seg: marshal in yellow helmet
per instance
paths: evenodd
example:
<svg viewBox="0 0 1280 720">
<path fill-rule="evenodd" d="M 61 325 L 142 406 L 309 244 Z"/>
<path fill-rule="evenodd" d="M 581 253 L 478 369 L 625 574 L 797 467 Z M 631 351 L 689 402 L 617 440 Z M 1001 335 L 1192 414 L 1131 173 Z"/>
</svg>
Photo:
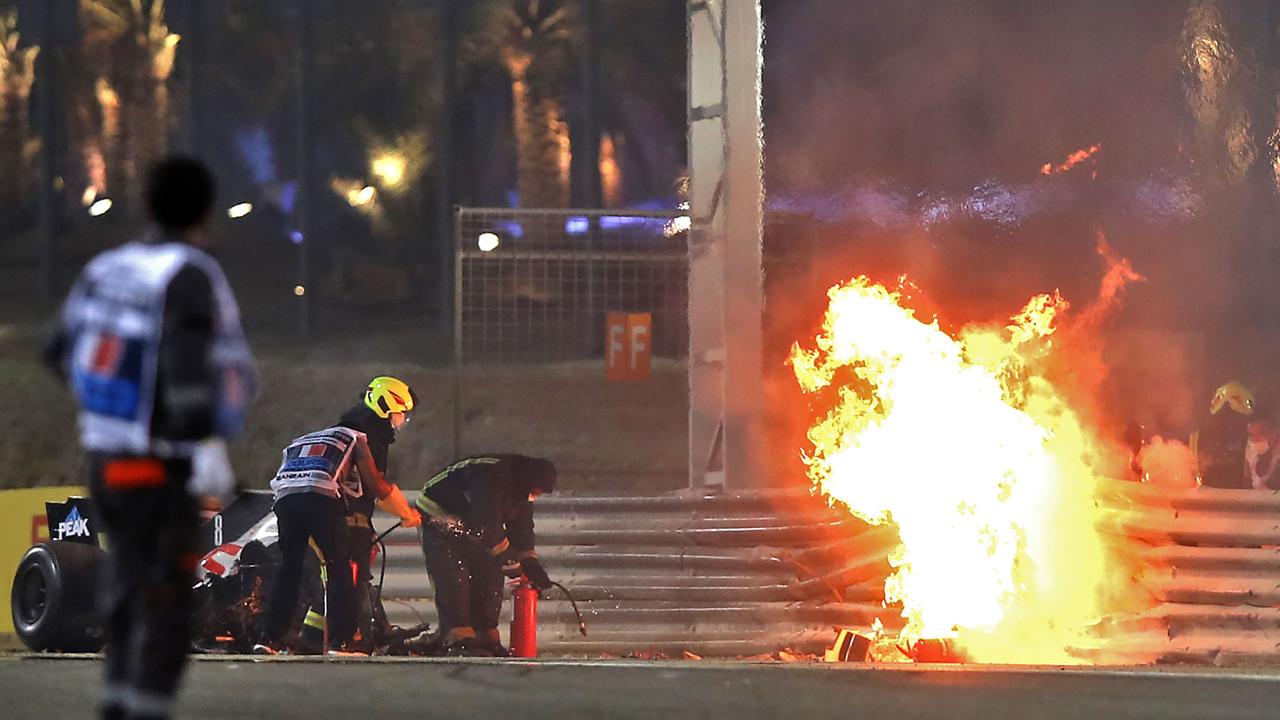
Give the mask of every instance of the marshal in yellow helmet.
<svg viewBox="0 0 1280 720">
<path fill-rule="evenodd" d="M 1253 414 L 1255 409 L 1255 400 L 1252 392 L 1238 382 L 1232 381 L 1223 385 L 1216 390 L 1210 404 L 1210 413 L 1216 416 L 1224 407 L 1228 407 L 1232 410 L 1242 415 L 1249 416 Z"/>
<path fill-rule="evenodd" d="M 380 418 L 387 419 L 393 413 L 407 414 L 413 411 L 417 400 L 416 395 L 408 384 L 396 378 L 388 376 L 379 376 L 370 381 L 364 397 L 364 404 Z"/>
</svg>

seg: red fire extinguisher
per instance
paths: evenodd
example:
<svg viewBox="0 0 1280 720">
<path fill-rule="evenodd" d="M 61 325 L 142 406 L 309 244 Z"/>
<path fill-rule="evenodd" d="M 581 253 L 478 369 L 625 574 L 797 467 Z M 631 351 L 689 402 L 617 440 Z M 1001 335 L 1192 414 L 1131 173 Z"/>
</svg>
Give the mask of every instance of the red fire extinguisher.
<svg viewBox="0 0 1280 720">
<path fill-rule="evenodd" d="M 531 658 L 537 657 L 537 610 L 539 591 L 532 587 L 527 579 L 522 579 L 513 590 L 513 617 L 510 629 L 510 649 L 512 657 Z"/>
</svg>

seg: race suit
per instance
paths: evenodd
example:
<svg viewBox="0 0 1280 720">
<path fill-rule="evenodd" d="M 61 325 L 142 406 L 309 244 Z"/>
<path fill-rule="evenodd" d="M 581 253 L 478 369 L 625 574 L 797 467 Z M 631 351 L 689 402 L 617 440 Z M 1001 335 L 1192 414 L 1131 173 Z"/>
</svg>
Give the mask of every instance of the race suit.
<svg viewBox="0 0 1280 720">
<path fill-rule="evenodd" d="M 420 535 L 428 573 L 434 589 L 441 630 L 446 633 L 472 630 L 482 637 L 497 630 L 502 601 L 503 570 L 501 565 L 503 557 L 518 559 L 534 556 L 533 506 L 528 499 L 529 489 L 519 470 L 525 457 L 517 455 L 492 455 L 466 458 L 449 466 L 427 481 L 416 505 L 426 517 Z"/>
</svg>

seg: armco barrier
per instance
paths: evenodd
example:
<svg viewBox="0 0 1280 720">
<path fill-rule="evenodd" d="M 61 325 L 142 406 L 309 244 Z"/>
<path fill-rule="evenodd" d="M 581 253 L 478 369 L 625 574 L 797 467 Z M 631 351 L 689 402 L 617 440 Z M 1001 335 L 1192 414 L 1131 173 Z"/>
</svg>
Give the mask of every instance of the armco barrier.
<svg viewBox="0 0 1280 720">
<path fill-rule="evenodd" d="M 85 495 L 83 487 L 42 487 L 37 488 L 0 491 L 0 592 L 0 647 L 16 646 L 10 603 L 12 581 L 22 556 L 31 545 L 48 539 L 49 532 L 45 524 L 45 501 L 64 501 L 68 496 Z"/>
<path fill-rule="evenodd" d="M 1129 547 L 1142 569 L 1138 582 L 1150 594 L 1151 608 L 1108 620 L 1114 647 L 1121 659 L 1136 662 L 1185 662 L 1226 666 L 1280 664 L 1280 492 L 1205 488 L 1169 491 L 1148 485 L 1108 482 L 1102 497 L 1104 506 L 1113 512 L 1102 522 L 1103 528 L 1131 540 Z"/>
<path fill-rule="evenodd" d="M 535 520 L 540 554 L 549 572 L 576 594 L 590 633 L 581 637 L 571 607 L 552 589 L 540 605 L 539 646 L 548 654 L 620 655 L 649 652 L 711 656 L 751 656 L 784 649 L 817 653 L 834 639 L 833 626 L 867 629 L 878 619 L 891 631 L 902 625 L 896 609 L 883 607 L 883 581 L 889 571 L 887 556 L 898 540 L 892 528 L 870 528 L 807 493 L 769 493 L 641 497 L 549 496 L 538 501 Z M 1098 661 L 1114 663 L 1280 664 L 1280 492 L 1198 489 L 1172 492 L 1148 485 L 1103 481 L 1099 495 L 1099 523 L 1133 559 L 1133 580 L 1145 593 L 1146 607 L 1101 620 Z M 415 531 L 399 529 L 389 535 L 385 592 L 390 618 L 401 625 L 436 621 L 432 595 Z M 78 487 L 0 493 L 0 543 L 6 591 L 19 555 L 31 543 L 31 517 L 43 513 L 43 501 L 78 493 Z M 380 514 L 374 524 L 387 528 L 394 520 Z M 510 602 L 504 608 L 503 632 L 510 619 Z"/>
<path fill-rule="evenodd" d="M 563 653 L 692 652 L 702 656 L 768 653 L 783 647 L 812 652 L 831 642 L 833 624 L 863 629 L 879 618 L 889 630 L 901 626 L 896 610 L 882 607 L 882 586 L 897 533 L 887 528 L 868 528 L 805 494 L 698 496 L 673 495 L 657 498 L 546 498 L 537 507 L 540 550 L 550 571 L 580 596 L 592 633 L 582 639 L 566 602 L 543 602 L 541 617 L 543 650 Z M 1148 599 L 1145 608 L 1103 619 L 1096 628 L 1102 640 L 1096 660 L 1109 663 L 1280 664 L 1280 492 L 1199 489 L 1171 492 L 1150 485 L 1103 481 L 1099 495 L 1100 526 L 1130 553 L 1137 581 Z M 392 534 L 387 588 L 395 617 L 402 621 L 432 618 L 421 558 L 412 531 Z"/>
<path fill-rule="evenodd" d="M 590 632 L 583 638 L 569 604 L 553 589 L 539 607 L 539 650 L 556 654 L 622 654 L 656 652 L 676 657 L 687 651 L 702 656 L 742 656 L 772 653 L 785 648 L 816 653 L 832 643 L 832 626 L 869 628 L 878 617 L 889 628 L 898 626 L 897 611 L 882 607 L 882 586 L 889 569 L 886 556 L 897 540 L 895 532 L 870 528 L 805 493 L 772 493 L 638 497 L 550 496 L 537 502 L 535 517 L 539 554 L 551 575 L 567 586 L 577 599 Z M 435 622 L 435 612 L 415 530 L 397 530 L 388 537 L 388 566 L 385 590 L 389 615 L 397 623 Z M 510 602 L 504 608 L 503 631 L 510 619 Z M 376 524 L 383 528 L 393 521 L 380 516 Z"/>
</svg>

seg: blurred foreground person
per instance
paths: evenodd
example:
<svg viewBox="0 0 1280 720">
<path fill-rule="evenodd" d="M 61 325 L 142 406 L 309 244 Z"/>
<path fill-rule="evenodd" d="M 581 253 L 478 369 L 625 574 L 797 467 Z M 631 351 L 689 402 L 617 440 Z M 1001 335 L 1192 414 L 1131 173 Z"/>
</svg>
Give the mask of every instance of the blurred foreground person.
<svg viewBox="0 0 1280 720">
<path fill-rule="evenodd" d="M 69 382 L 78 401 L 81 441 L 89 460 L 91 494 L 109 542 L 109 575 L 106 596 L 104 718 L 167 718 L 190 644 L 191 591 L 197 559 L 198 496 L 226 496 L 233 480 L 223 442 L 241 431 L 247 404 L 256 383 L 250 352 L 241 330 L 237 303 L 218 263 L 196 247 L 206 242 L 203 229 L 214 203 L 215 183 L 207 168 L 192 159 L 170 158 L 151 169 L 145 197 L 155 227 L 142 238 L 97 256 L 83 269 L 65 304 L 60 329 L 46 350 L 45 360 Z"/>
<path fill-rule="evenodd" d="M 417 400 L 409 386 L 396 378 L 378 377 L 369 383 L 360 406 L 347 412 L 337 425 L 298 437 L 284 449 L 282 463 L 271 484 L 275 497 L 273 509 L 277 517 L 281 565 L 275 576 L 255 652 L 271 655 L 285 650 L 284 640 L 295 619 L 304 561 L 309 544 L 313 540 L 320 553 L 325 569 L 325 623 L 328 648 L 335 652 L 347 649 L 357 627 L 358 604 L 351 570 L 352 550 L 365 556 L 362 573 L 368 574 L 368 547 L 373 538 L 368 519 L 376 502 L 400 519 L 405 527 L 417 527 L 422 517 L 411 508 L 400 489 L 385 480 L 386 451 L 395 433 L 407 422 Z M 352 508 L 364 517 L 365 528 L 354 536 L 364 538 L 360 547 L 353 548 L 347 517 Z M 360 408 L 368 409 L 374 418 L 368 418 Z"/>
<path fill-rule="evenodd" d="M 534 549 L 533 501 L 543 493 L 555 490 L 556 467 L 546 459 L 508 454 L 468 457 L 447 467 L 426 482 L 416 506 L 426 517 L 419 534 L 434 592 L 441 630 L 427 652 L 471 656 L 508 656 L 508 651 L 501 643 L 498 625 L 502 602 L 503 577 L 526 577 L 535 589 L 544 590 L 552 584 Z"/>
</svg>

